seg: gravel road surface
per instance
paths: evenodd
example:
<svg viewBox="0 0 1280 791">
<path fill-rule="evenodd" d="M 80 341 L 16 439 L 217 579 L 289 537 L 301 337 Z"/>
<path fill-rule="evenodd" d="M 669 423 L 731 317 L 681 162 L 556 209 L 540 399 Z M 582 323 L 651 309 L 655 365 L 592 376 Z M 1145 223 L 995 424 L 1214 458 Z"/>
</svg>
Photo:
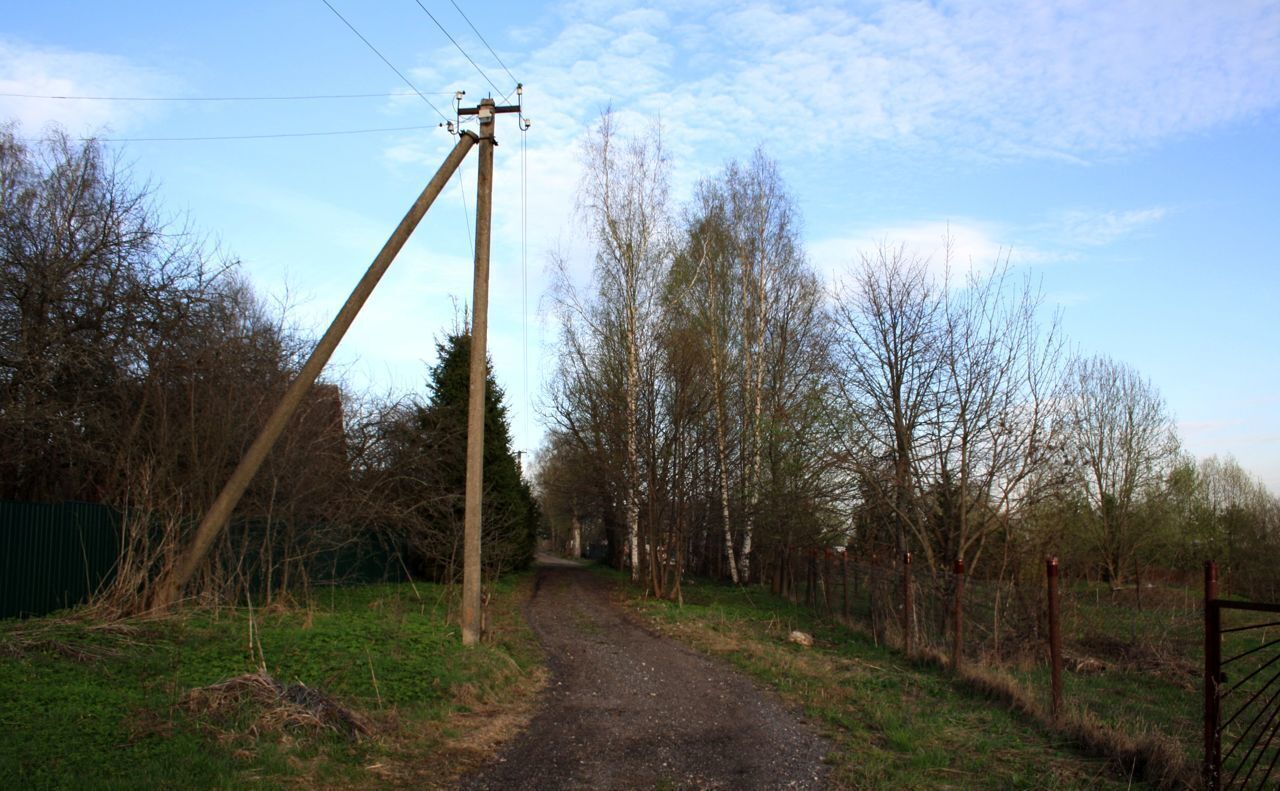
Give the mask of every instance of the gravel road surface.
<svg viewBox="0 0 1280 791">
<path fill-rule="evenodd" d="M 527 605 L 526 615 L 549 657 L 551 679 L 529 728 L 501 749 L 496 762 L 463 780 L 464 789 L 807 789 L 823 787 L 827 771 L 821 760 L 830 747 L 796 712 L 728 666 L 642 628 L 608 599 L 608 582 L 589 571 L 563 563 L 540 563 L 534 596 Z"/>
</svg>

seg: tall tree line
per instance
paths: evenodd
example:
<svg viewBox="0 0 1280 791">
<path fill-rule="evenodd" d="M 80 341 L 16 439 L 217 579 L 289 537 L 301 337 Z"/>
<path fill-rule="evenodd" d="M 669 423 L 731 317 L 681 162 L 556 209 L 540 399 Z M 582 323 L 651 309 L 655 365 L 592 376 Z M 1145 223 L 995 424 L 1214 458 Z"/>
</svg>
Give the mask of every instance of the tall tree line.
<svg viewBox="0 0 1280 791">
<path fill-rule="evenodd" d="M 809 267 L 800 241 L 801 217 L 775 163 L 761 149 L 697 183 L 687 206 L 670 205 L 668 162 L 660 126 L 626 137 L 606 111 L 586 147 L 578 213 L 596 252 L 589 282 L 579 283 L 561 260 L 552 297 L 561 343 L 545 406 L 551 430 L 539 463 L 539 488 L 554 537 L 578 547 L 597 537 L 611 560 L 660 595 L 678 596 L 683 571 L 788 589 L 796 554 L 838 546 L 887 559 L 911 550 L 937 576 L 961 559 L 975 574 L 1008 575 L 1046 550 L 1076 555 L 1080 569 L 1117 583 L 1153 565 L 1186 568 L 1238 546 L 1280 546 L 1276 499 L 1230 461 L 1194 463 L 1180 451 L 1171 413 L 1153 384 L 1130 366 L 1107 357 L 1072 354 L 1035 282 L 1015 271 L 1007 256 L 991 262 L 956 261 L 948 243 L 940 260 L 923 260 L 892 244 L 849 253 L 850 265 L 828 286 Z M 1261 580 L 1264 560 L 1231 553 L 1241 580 Z"/>
<path fill-rule="evenodd" d="M 55 130 L 37 142 L 25 141 L 13 124 L 0 128 L 0 499 L 97 502 L 123 513 L 123 548 L 111 596 L 124 610 L 142 605 L 147 587 L 178 552 L 296 373 L 311 346 L 311 338 L 290 323 L 287 309 L 259 298 L 233 259 L 220 254 L 187 227 L 165 220 L 151 185 L 136 182 L 116 154 L 96 141 L 81 142 Z M 443 362 L 429 373 L 429 397 L 372 398 L 331 379 L 316 386 L 247 492 L 190 595 L 235 600 L 247 591 L 251 567 L 260 596 L 305 590 L 316 557 L 371 543 L 401 554 L 395 564 L 448 579 L 458 570 L 450 552 L 460 531 L 452 514 L 463 493 L 446 454 L 465 432 L 450 371 L 470 353 L 465 332 L 452 334 L 439 349 Z M 537 511 L 510 451 L 502 395 L 491 382 L 489 434 L 493 437 L 486 508 L 493 571 L 529 562 Z"/>
</svg>

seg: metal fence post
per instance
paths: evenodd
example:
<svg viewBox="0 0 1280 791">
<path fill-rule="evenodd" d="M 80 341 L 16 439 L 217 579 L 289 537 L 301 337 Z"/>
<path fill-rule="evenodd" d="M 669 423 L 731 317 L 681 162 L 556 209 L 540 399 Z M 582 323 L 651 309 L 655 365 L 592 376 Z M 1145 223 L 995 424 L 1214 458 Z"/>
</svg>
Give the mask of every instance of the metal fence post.
<svg viewBox="0 0 1280 791">
<path fill-rule="evenodd" d="M 1218 597 L 1218 568 L 1215 561 L 1207 561 L 1204 570 L 1204 654 L 1205 658 L 1204 675 L 1204 756 L 1202 769 L 1206 790 L 1215 791 L 1220 787 L 1221 759 L 1221 745 L 1219 729 L 1220 712 L 1217 686 L 1221 673 L 1221 616 L 1217 601 Z"/>
<path fill-rule="evenodd" d="M 963 608 L 962 603 L 965 569 L 963 559 L 957 558 L 954 564 L 953 636 L 952 665 L 952 671 L 958 671 L 962 660 L 963 638 Z"/>
<path fill-rule="evenodd" d="M 1051 685 L 1052 715 L 1056 720 L 1062 712 L 1063 698 L 1061 677 L 1062 673 L 1062 645 L 1061 641 L 1058 578 L 1058 558 L 1051 557 L 1046 560 L 1047 574 L 1049 635 L 1051 668 Z"/>
<path fill-rule="evenodd" d="M 911 568 L 912 558 L 910 552 L 905 552 L 903 558 L 903 592 L 904 610 L 903 614 L 904 650 L 908 658 L 913 654 L 913 633 L 914 611 L 911 578 Z"/>
</svg>

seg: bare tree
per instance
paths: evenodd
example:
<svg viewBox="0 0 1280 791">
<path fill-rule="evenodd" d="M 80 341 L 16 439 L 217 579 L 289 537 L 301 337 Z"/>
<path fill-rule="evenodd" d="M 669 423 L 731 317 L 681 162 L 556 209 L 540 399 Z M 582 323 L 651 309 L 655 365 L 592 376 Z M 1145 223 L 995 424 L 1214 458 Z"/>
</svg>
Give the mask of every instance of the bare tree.
<svg viewBox="0 0 1280 791">
<path fill-rule="evenodd" d="M 843 455 L 867 492 L 895 517 L 890 537 L 898 554 L 906 549 L 908 536 L 921 528 L 916 475 L 924 423 L 936 409 L 938 380 L 942 367 L 944 297 L 937 283 L 929 275 L 925 261 L 907 255 L 905 248 L 882 245 L 872 254 L 865 254 L 835 293 L 834 317 L 838 341 L 835 346 L 840 366 L 839 385 L 843 400 L 842 414 L 849 425 L 843 444 Z"/>
<path fill-rule="evenodd" d="M 625 449 L 623 497 L 632 579 L 641 580 L 640 501 L 643 474 L 640 458 L 639 415 L 642 376 L 652 375 L 652 366 L 642 366 L 644 353 L 651 349 L 665 271 L 669 264 L 668 163 L 659 126 L 654 126 L 646 135 L 620 140 L 612 113 L 606 112 L 586 143 L 584 172 L 579 192 L 579 207 L 596 247 L 595 283 L 599 294 L 591 322 L 600 334 L 603 351 L 620 355 L 622 366 L 622 432 Z"/>
<path fill-rule="evenodd" d="M 718 177 L 701 182 L 688 216 L 683 271 L 673 285 L 673 308 L 689 313 L 704 335 L 705 356 L 710 365 L 720 504 L 728 573 L 734 582 L 751 578 L 751 559 L 762 490 L 767 485 L 764 464 L 769 440 L 765 432 L 777 405 L 770 400 L 785 393 L 770 375 L 786 367 L 784 357 L 804 347 L 785 328 L 779 329 L 779 312 L 785 307 L 793 311 L 803 303 L 809 316 L 821 314 L 818 292 L 805 286 L 814 282 L 801 252 L 797 213 L 774 162 L 758 149 L 746 164 L 730 162 Z M 731 446 L 740 451 L 736 469 L 742 505 L 738 547 L 732 526 L 729 488 Z M 806 303 L 796 297 L 807 292 L 814 297 Z"/>
<path fill-rule="evenodd" d="M 735 584 L 740 581 L 730 509 L 730 460 L 729 456 L 730 430 L 728 409 L 730 370 L 739 368 L 739 359 L 735 352 L 733 315 L 739 301 L 740 284 L 735 275 L 723 188 L 713 182 L 702 182 L 687 221 L 686 248 L 673 275 L 669 306 L 699 331 L 691 338 L 699 339 L 710 368 L 711 398 L 717 473 L 719 514 L 722 522 L 723 550 L 729 575 Z"/>
<path fill-rule="evenodd" d="M 740 576 L 749 580 L 754 528 L 761 487 L 766 371 L 775 361 L 769 359 L 769 334 L 779 299 L 805 270 L 798 236 L 799 228 L 793 200 L 786 190 L 775 163 L 758 148 L 744 167 L 732 162 L 725 170 L 724 183 L 730 228 L 731 252 L 742 280 L 741 316 L 743 395 L 746 401 L 744 413 L 749 464 L 744 471 L 744 485 L 747 501 L 744 516 Z"/>
<path fill-rule="evenodd" d="M 1120 582 L 1147 538 L 1137 517 L 1139 499 L 1162 486 L 1171 464 L 1175 461 L 1178 445 L 1173 423 L 1164 401 L 1153 385 L 1130 366 L 1103 356 L 1076 359 L 1070 367 L 1066 405 L 1066 440 L 1079 485 L 1091 509 L 1090 534 L 1107 576 L 1114 582 Z"/>
<path fill-rule="evenodd" d="M 1015 510 L 1043 495 L 1044 471 L 1056 447 L 1052 419 L 1061 383 L 1061 347 L 1056 320 L 1042 322 L 1039 315 L 1040 295 L 1028 278 L 1014 279 L 1006 256 L 985 273 L 970 267 L 959 284 L 944 283 L 937 386 L 929 419 L 925 421 L 925 453 L 918 458 L 927 514 L 917 541 L 932 571 L 945 570 L 954 559 L 962 559 L 973 572 L 986 539 L 1004 528 Z"/>
</svg>

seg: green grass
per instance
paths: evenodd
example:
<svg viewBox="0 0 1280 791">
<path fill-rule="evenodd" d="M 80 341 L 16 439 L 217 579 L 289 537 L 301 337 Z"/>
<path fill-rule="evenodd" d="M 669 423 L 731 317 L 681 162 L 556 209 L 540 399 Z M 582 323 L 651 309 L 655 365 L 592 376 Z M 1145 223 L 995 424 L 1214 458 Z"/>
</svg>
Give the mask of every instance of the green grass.
<svg viewBox="0 0 1280 791">
<path fill-rule="evenodd" d="M 519 612 L 531 579 L 526 575 L 500 581 L 494 589 L 492 639 L 473 651 L 460 648 L 458 628 L 446 619 L 447 593 L 437 585 L 382 585 L 336 589 L 318 594 L 312 606 L 254 612 L 255 646 L 249 646 L 250 617 L 247 608 L 217 611 L 190 610 L 174 617 L 102 627 L 68 616 L 7 623 L 0 627 L 0 769 L 0 787 L 46 788 L 235 787 L 420 785 L 446 781 L 451 770 L 465 765 L 478 749 L 462 744 L 468 712 L 503 722 L 503 701 L 526 698 L 540 677 L 542 658 Z M 182 704 L 188 691 L 258 669 L 259 647 L 269 673 L 284 683 L 301 682 L 370 717 L 376 736 L 354 743 L 332 733 L 250 732 L 254 711 L 227 721 L 191 711 Z"/>
<path fill-rule="evenodd" d="M 1144 788 L 1117 773 L 1107 761 L 1086 756 L 1024 716 L 958 684 L 936 666 L 906 661 L 897 650 L 875 645 L 866 634 L 817 618 L 808 610 L 759 590 L 697 583 L 684 587 L 685 605 L 637 597 L 632 589 L 627 603 L 664 632 L 713 655 L 720 656 L 777 691 L 820 723 L 833 740 L 833 777 L 839 787 L 865 789 L 1027 789 Z M 812 633 L 818 644 L 808 650 L 784 641 L 793 628 Z"/>
<path fill-rule="evenodd" d="M 1175 586 L 1158 586 L 1144 589 L 1141 610 L 1132 590 L 1113 592 L 1103 584 L 1078 583 L 1064 592 L 1064 649 L 1069 655 L 1094 657 L 1106 663 L 1107 669 L 1101 673 L 1063 674 L 1064 700 L 1093 714 L 1100 722 L 1131 733 L 1156 732 L 1177 740 L 1189 761 L 1197 765 L 1202 757 L 1204 619 L 1199 592 Z M 1224 634 L 1223 657 L 1229 657 L 1260 645 L 1277 636 L 1274 630 Z M 1012 670 L 1047 701 L 1049 682 L 1047 666 Z M 1242 613 L 1224 614 L 1224 627 L 1278 619 L 1273 615 Z M 1257 653 L 1242 664 L 1251 667 L 1276 655 L 1274 650 Z M 1260 677 L 1246 694 L 1262 683 Z"/>
<path fill-rule="evenodd" d="M 1204 625 L 1200 590 L 1172 585 L 1144 586 L 1140 604 L 1133 588 L 1115 591 L 1107 584 L 1076 581 L 1062 589 L 1062 626 L 1067 659 L 1094 659 L 1106 665 L 1102 672 L 1065 672 L 1063 678 L 1065 702 L 1077 721 L 1065 731 L 1078 733 L 1077 724 L 1089 731 L 1088 742 L 1100 747 L 1112 746 L 1116 754 L 1131 755 L 1136 743 L 1141 753 L 1154 746 L 1164 767 L 1180 778 L 1197 773 L 1202 751 Z M 1049 677 L 1043 617 L 1038 613 L 1039 638 L 1017 640 L 1006 634 L 999 666 L 984 668 L 1013 681 L 1041 714 L 1050 708 Z M 972 580 L 966 591 L 970 668 L 978 667 L 977 653 L 990 659 L 989 622 L 992 613 L 991 586 Z M 1275 639 L 1277 628 L 1223 635 L 1223 657 L 1235 655 Z M 916 594 L 926 644 L 933 650 L 950 653 L 949 635 L 928 632 L 940 626 L 928 617 L 930 602 Z M 850 598 L 850 613 L 855 623 L 870 624 L 870 608 L 865 585 Z M 1246 658 L 1227 672 L 1230 679 L 1242 679 L 1252 667 L 1275 656 L 1274 647 Z M 1275 615 L 1231 613 L 1224 616 L 1224 626 L 1275 620 Z M 1265 673 L 1245 684 L 1244 700 L 1270 676 Z M 1032 596 L 1031 606 L 1044 606 L 1036 590 L 1022 593 Z M 888 627 L 893 643 L 897 647 L 897 623 Z M 1023 628 L 1038 625 L 1023 612 Z M 1008 625 L 1011 608 L 1006 598 L 1004 614 Z M 989 641 L 978 646 L 973 641 L 985 638 Z M 1239 730 L 1247 717 L 1231 729 Z"/>
</svg>

